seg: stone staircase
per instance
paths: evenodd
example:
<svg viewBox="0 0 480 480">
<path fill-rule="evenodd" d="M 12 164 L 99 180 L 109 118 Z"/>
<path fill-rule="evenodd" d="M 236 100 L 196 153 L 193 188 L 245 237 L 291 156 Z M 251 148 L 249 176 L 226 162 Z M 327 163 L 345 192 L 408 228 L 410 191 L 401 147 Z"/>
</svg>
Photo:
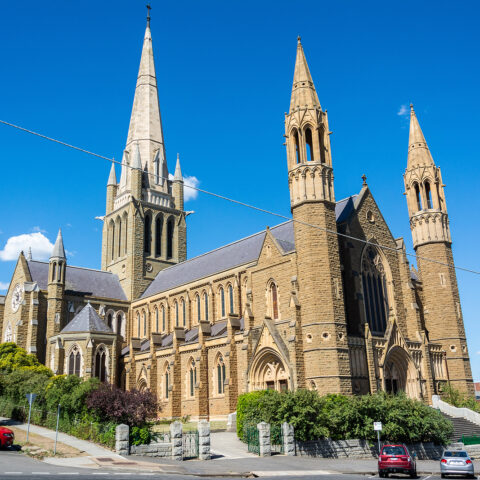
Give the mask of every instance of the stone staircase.
<svg viewBox="0 0 480 480">
<path fill-rule="evenodd" d="M 451 440 L 455 442 L 461 441 L 462 436 L 474 436 L 472 435 L 480 436 L 480 426 L 464 418 L 451 416 L 443 412 L 441 412 L 443 416 L 447 419 L 451 421 L 454 427 L 454 431 Z"/>
</svg>

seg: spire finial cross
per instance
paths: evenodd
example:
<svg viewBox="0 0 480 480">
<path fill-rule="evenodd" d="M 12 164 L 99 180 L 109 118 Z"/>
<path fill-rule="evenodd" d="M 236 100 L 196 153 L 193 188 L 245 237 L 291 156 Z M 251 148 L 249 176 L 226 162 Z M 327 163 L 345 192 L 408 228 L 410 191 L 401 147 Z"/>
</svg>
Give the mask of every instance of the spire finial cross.
<svg viewBox="0 0 480 480">
<path fill-rule="evenodd" d="M 363 185 L 366 186 L 367 184 L 366 179 L 367 181 L 367 178 L 365 174 L 363 174 L 361 178 L 362 178 L 363 181 Z"/>
<path fill-rule="evenodd" d="M 150 18 L 151 18 L 150 16 L 151 6 L 149 2 L 146 6 L 147 10 L 147 26 L 150 27 Z"/>
</svg>

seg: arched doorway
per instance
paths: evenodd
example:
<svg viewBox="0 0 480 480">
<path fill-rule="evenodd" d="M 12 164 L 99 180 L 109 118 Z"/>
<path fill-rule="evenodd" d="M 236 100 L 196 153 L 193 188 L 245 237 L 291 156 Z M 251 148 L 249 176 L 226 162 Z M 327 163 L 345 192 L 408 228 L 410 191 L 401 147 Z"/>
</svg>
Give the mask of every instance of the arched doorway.
<svg viewBox="0 0 480 480">
<path fill-rule="evenodd" d="M 274 350 L 270 348 L 263 348 L 256 356 L 251 366 L 249 377 L 249 390 L 270 390 L 285 391 L 289 389 L 290 380 L 290 376 L 288 371 L 285 367 L 284 363 L 278 353 Z"/>
<path fill-rule="evenodd" d="M 387 354 L 384 366 L 384 388 L 387 393 L 396 394 L 402 391 L 406 393 L 409 398 L 420 398 L 419 383 L 417 379 L 417 370 L 412 360 L 406 351 L 399 346 L 394 346 Z"/>
</svg>

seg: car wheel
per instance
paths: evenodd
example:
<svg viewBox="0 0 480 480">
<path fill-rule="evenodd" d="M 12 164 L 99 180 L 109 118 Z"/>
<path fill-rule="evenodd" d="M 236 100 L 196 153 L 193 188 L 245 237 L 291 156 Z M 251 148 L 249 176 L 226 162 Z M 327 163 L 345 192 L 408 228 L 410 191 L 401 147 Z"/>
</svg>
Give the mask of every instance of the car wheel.
<svg viewBox="0 0 480 480">
<path fill-rule="evenodd" d="M 446 477 L 446 475 L 442 473 L 441 476 L 442 479 L 445 479 Z"/>
<path fill-rule="evenodd" d="M 410 478 L 417 478 L 417 474 L 416 470 L 412 470 L 411 472 L 410 470 Z"/>
<path fill-rule="evenodd" d="M 384 472 L 380 471 L 379 472 L 379 477 L 381 478 L 385 478 L 385 476 Z"/>
</svg>

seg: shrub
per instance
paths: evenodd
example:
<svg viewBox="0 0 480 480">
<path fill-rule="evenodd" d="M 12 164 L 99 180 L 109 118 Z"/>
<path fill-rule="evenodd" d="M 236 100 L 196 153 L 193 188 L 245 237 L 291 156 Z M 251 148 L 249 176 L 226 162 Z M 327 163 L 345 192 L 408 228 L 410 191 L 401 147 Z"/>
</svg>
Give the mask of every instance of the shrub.
<svg viewBox="0 0 480 480">
<path fill-rule="evenodd" d="M 404 393 L 394 396 L 383 393 L 371 395 L 348 397 L 341 395 L 329 395 L 321 397 L 314 391 L 300 389 L 294 392 L 277 393 L 269 392 L 254 392 L 240 396 L 237 408 L 237 424 L 238 436 L 243 439 L 243 426 L 251 421 L 257 423 L 263 420 L 273 424 L 280 424 L 286 421 L 294 426 L 297 440 L 306 441 L 330 436 L 334 440 L 358 438 L 376 441 L 376 433 L 373 429 L 373 421 L 381 421 L 383 425 L 382 438 L 390 441 L 407 442 L 431 441 L 446 445 L 452 433 L 452 424 L 437 411 L 419 401 L 410 399 Z"/>
<path fill-rule="evenodd" d="M 14 342 L 8 342 L 6 343 L 0 344 L 0 371 L 11 372 L 18 369 L 23 369 L 31 371 L 33 373 L 42 373 L 48 376 L 53 375 L 50 369 L 40 363 L 35 355 L 27 353 L 24 349 L 19 347 Z"/>
<path fill-rule="evenodd" d="M 149 390 L 140 391 L 136 390 L 124 391 L 112 385 L 102 384 L 98 389 L 91 392 L 87 398 L 86 402 L 88 408 L 92 410 L 98 417 L 120 423 L 124 423 L 133 426 L 143 426 L 148 419 L 156 417 L 158 409 L 158 405 L 156 395 Z"/>
</svg>

